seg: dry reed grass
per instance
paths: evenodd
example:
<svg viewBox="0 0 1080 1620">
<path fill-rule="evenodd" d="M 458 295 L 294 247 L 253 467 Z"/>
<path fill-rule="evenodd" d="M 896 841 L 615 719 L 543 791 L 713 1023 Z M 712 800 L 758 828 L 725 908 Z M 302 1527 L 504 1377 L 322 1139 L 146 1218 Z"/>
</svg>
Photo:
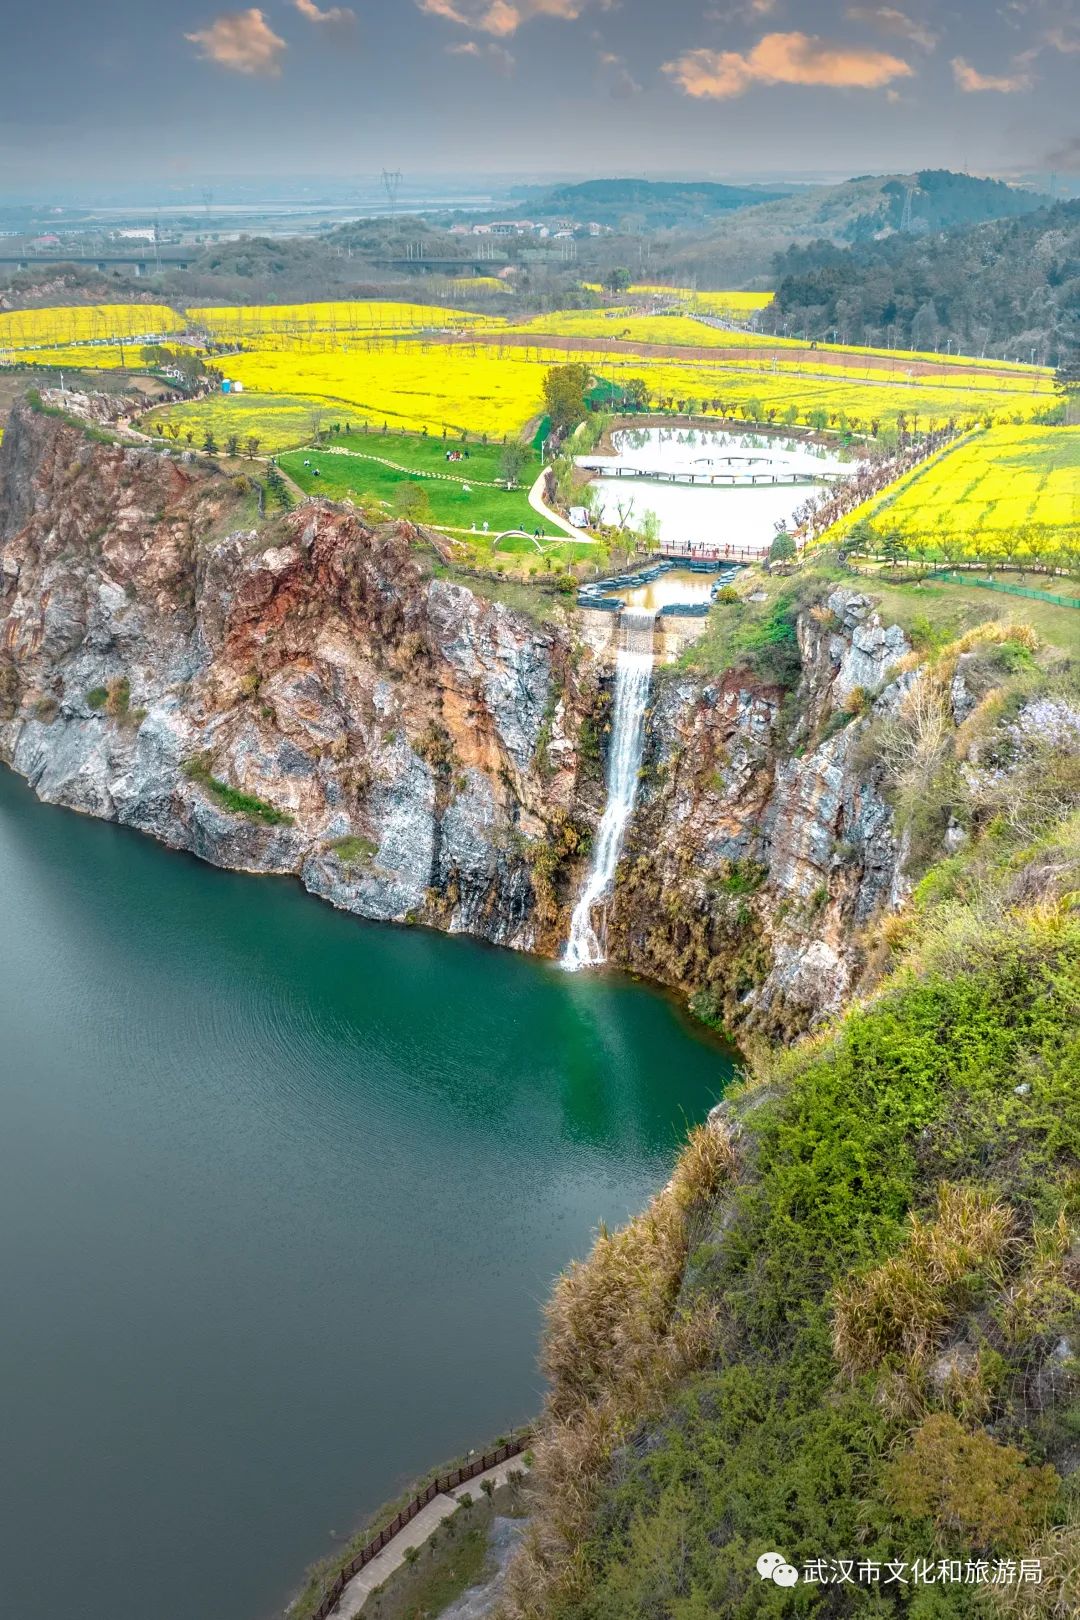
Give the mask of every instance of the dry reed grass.
<svg viewBox="0 0 1080 1620">
<path fill-rule="evenodd" d="M 1074 1311 L 1079 1303 L 1077 1290 L 1080 1286 L 1080 1255 L 1073 1253 L 1073 1235 L 1063 1210 L 1053 1225 L 1035 1230 L 1035 1245 L 1032 1266 L 1004 1293 L 998 1312 L 998 1320 L 1006 1343 L 1018 1345 L 1039 1337 L 1063 1312 Z"/>
<path fill-rule="evenodd" d="M 543 1620 L 558 1597 L 566 1599 L 583 1590 L 588 1574 L 585 1546 L 597 1501 L 615 1452 L 642 1420 L 660 1406 L 670 1387 L 706 1361 L 718 1334 L 718 1309 L 711 1304 L 681 1309 L 678 1296 L 693 1231 L 702 1212 L 740 1175 L 736 1139 L 727 1124 L 716 1120 L 692 1132 L 670 1181 L 645 1212 L 616 1233 L 601 1229 L 589 1259 L 571 1267 L 559 1282 L 549 1305 L 542 1365 L 552 1385 L 535 1444 L 530 1484 L 533 1500 L 529 1531 L 511 1566 L 500 1613 L 510 1620 Z"/>
<path fill-rule="evenodd" d="M 1074 1620 L 1080 1612 L 1080 1524 L 1074 1521 L 1047 1531 L 1026 1550 L 1025 1556 L 1040 1561 L 1043 1579 L 1038 1583 L 1002 1583 L 990 1589 L 986 1595 L 988 1613 L 1006 1620 Z"/>
<path fill-rule="evenodd" d="M 936 1213 L 928 1222 L 913 1213 L 904 1249 L 873 1270 L 845 1285 L 834 1295 L 833 1352 L 844 1373 L 853 1378 L 888 1363 L 894 1373 L 908 1379 L 924 1370 L 958 1307 L 966 1280 L 975 1274 L 996 1285 L 1002 1281 L 1007 1257 L 1013 1244 L 1014 1215 L 1011 1209 L 978 1188 L 943 1184 L 938 1189 Z M 894 1389 L 890 1397 L 900 1410 L 904 1402 Z"/>
</svg>

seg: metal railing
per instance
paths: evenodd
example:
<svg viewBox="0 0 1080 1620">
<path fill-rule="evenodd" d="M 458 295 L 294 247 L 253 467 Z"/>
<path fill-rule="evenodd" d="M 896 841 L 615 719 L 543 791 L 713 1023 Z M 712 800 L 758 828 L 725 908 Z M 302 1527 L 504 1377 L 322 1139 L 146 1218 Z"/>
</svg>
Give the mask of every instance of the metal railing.
<svg viewBox="0 0 1080 1620">
<path fill-rule="evenodd" d="M 337 1605 L 348 1583 L 380 1552 L 437 1496 L 450 1491 L 525 1450 L 532 1439 L 532 1430 L 526 1430 L 493 1450 L 442 1475 L 438 1475 L 340 1569 L 329 1585 L 311 1619 L 327 1620 Z"/>
</svg>

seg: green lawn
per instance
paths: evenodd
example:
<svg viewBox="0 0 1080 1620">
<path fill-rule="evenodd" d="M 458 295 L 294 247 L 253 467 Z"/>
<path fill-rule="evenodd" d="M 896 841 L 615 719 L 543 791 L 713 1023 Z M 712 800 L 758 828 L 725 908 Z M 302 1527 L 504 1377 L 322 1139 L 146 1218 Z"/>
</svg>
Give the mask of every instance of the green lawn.
<svg viewBox="0 0 1080 1620">
<path fill-rule="evenodd" d="M 558 532 L 534 513 L 526 496 L 540 469 L 540 456 L 529 450 L 517 489 L 495 488 L 501 474 L 502 446 L 461 445 L 456 441 L 415 435 L 333 434 L 330 446 L 282 454 L 280 464 L 302 489 L 334 499 L 370 497 L 397 512 L 405 485 L 418 484 L 429 498 L 429 520 L 436 526 L 468 530 L 474 525 L 481 531 L 486 520 L 491 534 L 516 527 L 553 536 Z M 447 463 L 447 450 L 468 451 L 469 461 Z"/>
</svg>

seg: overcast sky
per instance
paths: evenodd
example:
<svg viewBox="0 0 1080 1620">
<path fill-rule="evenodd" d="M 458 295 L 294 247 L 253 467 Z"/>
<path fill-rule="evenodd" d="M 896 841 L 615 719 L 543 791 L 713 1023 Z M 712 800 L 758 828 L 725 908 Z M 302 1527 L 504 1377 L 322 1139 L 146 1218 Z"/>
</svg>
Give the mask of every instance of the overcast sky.
<svg viewBox="0 0 1080 1620">
<path fill-rule="evenodd" d="M 1080 167 L 1080 3 L 1076 0 L 898 0 L 896 6 L 811 0 L 357 0 L 349 7 L 313 0 L 269 0 L 260 7 L 225 10 L 214 0 L 37 0 L 31 5 L 4 0 L 0 50 L 0 195 L 41 185 L 145 179 L 178 189 L 229 174 L 367 174 L 389 167 L 410 172 L 682 173 L 716 178 L 753 172 L 865 171 L 937 166 L 997 172 Z"/>
</svg>

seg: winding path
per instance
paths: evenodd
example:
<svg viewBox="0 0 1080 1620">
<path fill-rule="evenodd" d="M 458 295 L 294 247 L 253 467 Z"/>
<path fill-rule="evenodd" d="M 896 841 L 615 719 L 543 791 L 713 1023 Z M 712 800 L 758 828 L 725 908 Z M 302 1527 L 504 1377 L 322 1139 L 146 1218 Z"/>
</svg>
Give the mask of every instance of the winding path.
<svg viewBox="0 0 1080 1620">
<path fill-rule="evenodd" d="M 436 1495 L 347 1585 L 331 1615 L 331 1620 L 355 1620 L 361 1613 L 367 1598 L 406 1562 L 406 1553 L 413 1548 L 420 1548 L 439 1529 L 445 1519 L 457 1511 L 466 1495 L 475 1501 L 485 1482 L 489 1481 L 496 1490 L 508 1483 L 512 1474 L 520 1474 L 524 1471 L 521 1456 L 515 1456 L 445 1494 Z"/>
<path fill-rule="evenodd" d="M 931 379 L 950 381 L 962 391 L 989 391 L 1008 394 L 1014 391 L 988 388 L 983 379 L 1024 377 L 1024 371 L 1006 362 L 998 365 L 970 359 L 930 361 L 896 351 L 876 351 L 863 355 L 852 349 L 783 339 L 775 348 L 769 341 L 747 345 L 685 345 L 597 335 L 546 333 L 539 331 L 526 333 L 477 331 L 443 336 L 441 341 L 448 345 L 484 345 L 580 353 L 624 354 L 636 358 L 733 363 L 741 370 L 765 369 L 767 363 L 796 362 L 800 370 L 792 378 L 813 378 L 835 382 L 839 371 L 844 382 L 860 382 L 870 386 L 889 386 L 883 380 L 850 377 L 842 374 L 865 369 L 888 371 L 896 380 Z M 803 370 L 801 357 L 811 353 L 821 369 Z M 1033 391 L 1042 391 L 1033 385 L 1050 379 L 1038 376 L 1032 378 Z"/>
<path fill-rule="evenodd" d="M 529 492 L 528 498 L 531 508 L 547 522 L 555 526 L 567 537 L 581 544 L 596 545 L 595 537 L 571 525 L 546 505 L 543 497 L 546 469 L 542 469 L 538 477 Z"/>
<path fill-rule="evenodd" d="M 440 471 L 411 468 L 385 457 L 335 446 L 319 448 L 312 453 L 334 455 L 359 459 L 372 462 L 403 473 L 412 478 L 420 478 L 454 482 L 482 488 L 500 489 L 504 490 L 509 487 L 502 481 L 491 481 Z"/>
</svg>

